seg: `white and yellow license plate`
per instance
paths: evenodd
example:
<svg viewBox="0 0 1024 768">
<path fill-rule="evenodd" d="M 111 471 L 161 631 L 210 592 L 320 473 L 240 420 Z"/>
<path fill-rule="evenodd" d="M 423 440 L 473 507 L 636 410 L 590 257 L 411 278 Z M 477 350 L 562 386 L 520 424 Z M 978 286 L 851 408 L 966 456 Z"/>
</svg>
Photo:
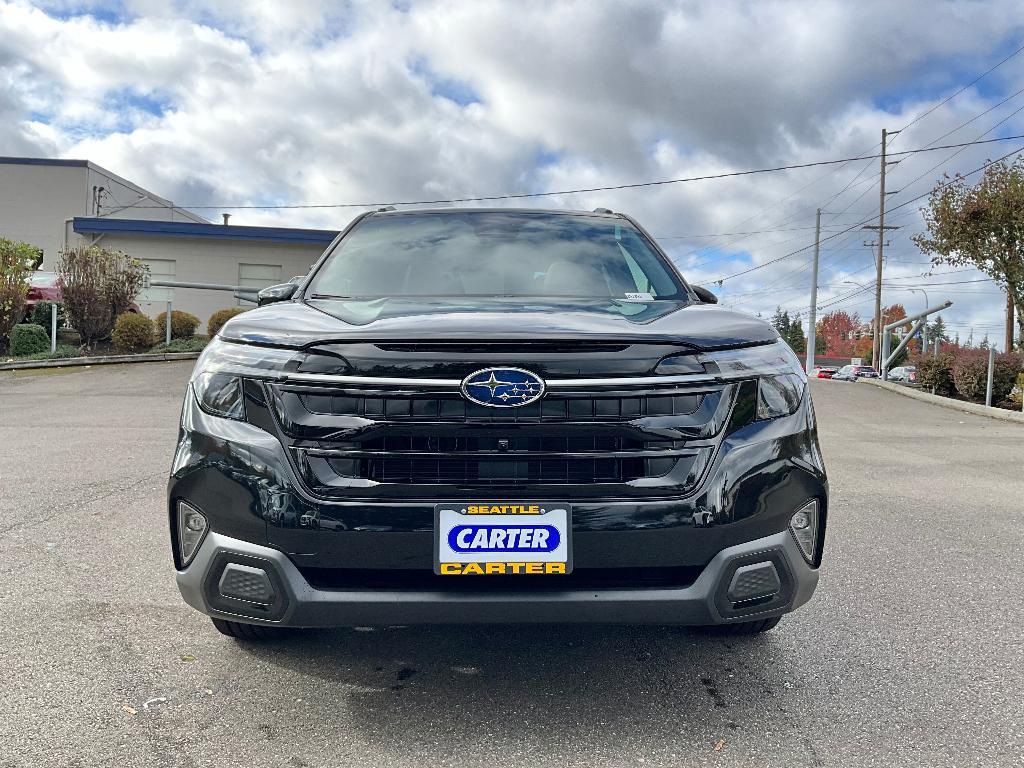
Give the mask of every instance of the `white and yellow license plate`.
<svg viewBox="0 0 1024 768">
<path fill-rule="evenodd" d="M 435 505 L 435 573 L 442 575 L 563 575 L 572 571 L 571 524 L 571 507 L 565 503 L 477 502 Z"/>
</svg>

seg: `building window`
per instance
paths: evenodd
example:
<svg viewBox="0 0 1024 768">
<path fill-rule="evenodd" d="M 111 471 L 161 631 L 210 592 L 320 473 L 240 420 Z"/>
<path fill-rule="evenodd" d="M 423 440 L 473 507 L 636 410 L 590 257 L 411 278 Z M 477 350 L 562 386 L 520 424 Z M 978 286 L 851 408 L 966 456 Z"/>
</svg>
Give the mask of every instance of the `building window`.
<svg viewBox="0 0 1024 768">
<path fill-rule="evenodd" d="M 258 291 L 269 286 L 281 283 L 282 265 L 254 264 L 239 263 L 238 285 L 246 291 L 254 295 Z M 240 299 L 239 304 L 245 306 L 252 303 Z"/>
<path fill-rule="evenodd" d="M 141 263 L 149 268 L 149 281 L 174 281 L 176 277 L 176 260 L 150 259 L 140 259 Z M 161 302 L 174 301 L 174 289 L 169 287 L 149 286 L 140 293 L 139 302 Z"/>
</svg>

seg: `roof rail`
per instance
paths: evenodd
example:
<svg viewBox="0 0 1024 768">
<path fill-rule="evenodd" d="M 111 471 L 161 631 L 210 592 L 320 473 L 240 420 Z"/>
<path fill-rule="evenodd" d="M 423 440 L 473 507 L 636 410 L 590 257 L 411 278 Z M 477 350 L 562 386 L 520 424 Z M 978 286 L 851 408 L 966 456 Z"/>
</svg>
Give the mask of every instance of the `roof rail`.
<svg viewBox="0 0 1024 768">
<path fill-rule="evenodd" d="M 602 207 L 600 207 L 593 209 L 593 213 L 608 214 L 612 214 L 615 212 L 610 209 Z"/>
<path fill-rule="evenodd" d="M 376 212 L 389 212 L 397 210 L 395 206 L 389 205 L 376 209 Z"/>
</svg>

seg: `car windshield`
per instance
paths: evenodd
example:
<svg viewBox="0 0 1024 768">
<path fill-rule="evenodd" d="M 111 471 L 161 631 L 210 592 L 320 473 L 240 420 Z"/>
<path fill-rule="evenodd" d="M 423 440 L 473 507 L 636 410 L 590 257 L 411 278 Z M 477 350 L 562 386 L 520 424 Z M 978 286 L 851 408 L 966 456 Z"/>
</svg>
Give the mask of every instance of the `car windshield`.
<svg viewBox="0 0 1024 768">
<path fill-rule="evenodd" d="M 56 274 L 53 272 L 47 272 L 39 271 L 32 274 L 30 278 L 31 285 L 42 287 L 51 286 L 56 283 Z"/>
<path fill-rule="evenodd" d="M 569 214 L 477 211 L 372 216 L 359 223 L 342 241 L 314 277 L 307 295 L 320 297 L 358 298 L 448 296 L 609 298 L 627 300 L 688 299 L 687 291 L 668 265 L 633 225 L 621 218 Z"/>
</svg>

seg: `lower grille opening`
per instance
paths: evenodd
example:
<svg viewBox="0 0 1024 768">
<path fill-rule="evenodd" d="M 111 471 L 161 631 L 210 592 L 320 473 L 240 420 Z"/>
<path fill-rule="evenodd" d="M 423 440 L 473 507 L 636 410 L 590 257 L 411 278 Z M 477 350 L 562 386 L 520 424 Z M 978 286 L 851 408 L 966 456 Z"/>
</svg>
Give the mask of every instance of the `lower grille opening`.
<svg viewBox="0 0 1024 768">
<path fill-rule="evenodd" d="M 677 567 L 591 568 L 576 568 L 571 574 L 554 576 L 528 575 L 498 576 L 438 576 L 431 571 L 420 569 L 359 569 L 303 567 L 299 569 L 311 586 L 318 589 L 353 590 L 367 589 L 390 590 L 484 592 L 503 591 L 518 592 L 629 588 L 684 588 L 692 585 L 703 570 L 703 566 L 681 566 Z"/>
</svg>

